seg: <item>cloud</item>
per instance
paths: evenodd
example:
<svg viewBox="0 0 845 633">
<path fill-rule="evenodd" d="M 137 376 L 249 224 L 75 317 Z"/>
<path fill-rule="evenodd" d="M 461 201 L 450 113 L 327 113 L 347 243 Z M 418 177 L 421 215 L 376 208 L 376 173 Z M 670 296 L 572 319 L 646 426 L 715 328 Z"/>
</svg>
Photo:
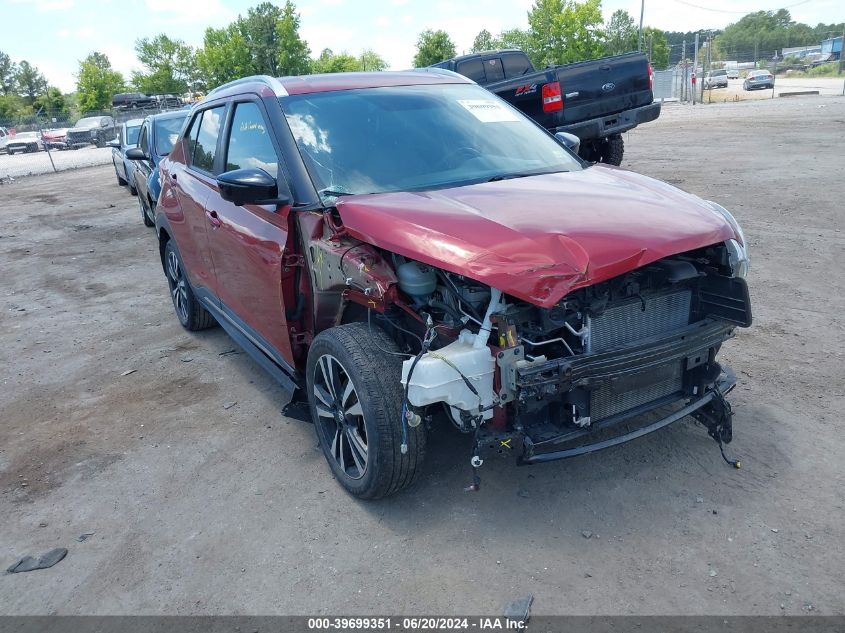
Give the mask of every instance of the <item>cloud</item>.
<svg viewBox="0 0 845 633">
<path fill-rule="evenodd" d="M 382 28 L 386 28 L 391 25 L 391 21 L 389 17 L 385 16 L 378 16 L 375 20 L 375 25 Z"/>
<path fill-rule="evenodd" d="M 152 12 L 171 15 L 168 22 L 174 24 L 196 23 L 199 17 L 208 24 L 223 24 L 234 19 L 236 16 L 218 0 L 145 0 L 146 8 Z"/>
<path fill-rule="evenodd" d="M 69 10 L 75 6 L 75 0 L 11 0 L 16 4 L 25 4 L 34 7 L 38 12 L 43 13 L 63 11 Z"/>
</svg>

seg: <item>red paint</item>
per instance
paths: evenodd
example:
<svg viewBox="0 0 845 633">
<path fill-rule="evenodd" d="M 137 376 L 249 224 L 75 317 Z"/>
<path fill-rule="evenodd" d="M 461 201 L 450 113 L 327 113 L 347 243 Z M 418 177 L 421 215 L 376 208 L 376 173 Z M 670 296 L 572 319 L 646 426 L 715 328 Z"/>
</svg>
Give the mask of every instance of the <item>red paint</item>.
<svg viewBox="0 0 845 633">
<path fill-rule="evenodd" d="M 706 246 L 736 237 L 729 223 L 700 199 L 654 179 L 626 171 L 597 165 L 581 171 L 524 178 L 428 192 L 406 192 L 350 196 L 338 201 L 337 208 L 349 234 L 387 250 L 468 277 L 497 288 L 510 295 L 542 307 L 551 307 L 572 290 L 604 281 L 667 256 Z"/>
</svg>

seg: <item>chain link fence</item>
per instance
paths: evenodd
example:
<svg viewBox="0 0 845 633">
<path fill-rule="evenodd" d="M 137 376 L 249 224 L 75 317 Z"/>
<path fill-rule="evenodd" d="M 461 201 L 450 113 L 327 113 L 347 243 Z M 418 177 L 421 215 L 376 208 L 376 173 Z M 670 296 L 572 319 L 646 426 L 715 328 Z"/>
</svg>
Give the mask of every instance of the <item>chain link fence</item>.
<svg viewBox="0 0 845 633">
<path fill-rule="evenodd" d="M 112 148 L 105 144 L 117 136 L 120 126 L 126 121 L 185 107 L 175 104 L 170 107 L 121 109 L 86 113 L 80 116 L 72 116 L 68 114 L 23 116 L 13 120 L 0 120 L 0 182 L 25 176 L 55 172 L 71 169 L 112 163 Z M 86 124 L 84 131 L 68 132 L 80 123 Z"/>
</svg>

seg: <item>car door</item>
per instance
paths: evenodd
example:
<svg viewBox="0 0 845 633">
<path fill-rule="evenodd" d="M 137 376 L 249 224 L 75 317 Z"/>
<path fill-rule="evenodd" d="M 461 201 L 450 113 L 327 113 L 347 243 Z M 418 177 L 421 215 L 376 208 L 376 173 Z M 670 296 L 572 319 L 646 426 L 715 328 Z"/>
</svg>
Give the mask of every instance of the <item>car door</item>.
<svg viewBox="0 0 845 633">
<path fill-rule="evenodd" d="M 293 268 L 284 266 L 285 249 L 288 241 L 288 222 L 289 206 L 279 209 L 270 205 L 235 205 L 222 199 L 216 189 L 208 199 L 206 211 L 208 219 L 207 228 L 222 309 L 266 349 L 268 345 L 289 364 L 293 362 L 282 291 L 283 279 L 293 276 Z M 262 104 L 258 99 L 234 102 L 230 111 L 222 145 L 222 172 L 245 168 L 261 168 L 275 178 L 283 179 L 279 151 Z"/>
<path fill-rule="evenodd" d="M 151 154 L 152 150 L 151 127 L 151 122 L 148 120 L 143 123 L 139 139 L 139 147 L 147 158 L 135 161 L 134 178 L 136 189 L 139 196 L 144 196 L 144 199 L 149 199 L 148 186 L 148 179 L 151 172 Z"/>
<path fill-rule="evenodd" d="M 168 180 L 167 184 L 162 183 L 162 196 L 172 189 L 179 204 L 162 208 L 167 217 L 191 284 L 201 299 L 210 300 L 218 305 L 218 284 L 209 244 L 208 231 L 209 220 L 206 215 L 206 203 L 213 192 L 218 191 L 215 176 L 220 170 L 216 167 L 219 139 L 226 109 L 226 105 L 216 105 L 195 112 L 178 144 L 171 152 L 166 176 Z"/>
</svg>

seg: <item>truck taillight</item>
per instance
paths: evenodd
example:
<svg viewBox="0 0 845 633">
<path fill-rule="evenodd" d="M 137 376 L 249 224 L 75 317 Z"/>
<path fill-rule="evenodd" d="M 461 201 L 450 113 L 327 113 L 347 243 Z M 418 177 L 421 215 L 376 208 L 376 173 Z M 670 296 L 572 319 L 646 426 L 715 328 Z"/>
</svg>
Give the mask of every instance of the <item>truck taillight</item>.
<svg viewBox="0 0 845 633">
<path fill-rule="evenodd" d="M 651 62 L 647 62 L 647 70 L 649 81 L 649 89 L 653 91 L 654 81 L 654 76 L 652 67 L 650 63 Z"/>
<path fill-rule="evenodd" d="M 554 82 L 543 85 L 542 92 L 543 112 L 546 113 L 563 110 L 563 103 L 561 91 L 561 87 L 559 82 Z"/>
</svg>

